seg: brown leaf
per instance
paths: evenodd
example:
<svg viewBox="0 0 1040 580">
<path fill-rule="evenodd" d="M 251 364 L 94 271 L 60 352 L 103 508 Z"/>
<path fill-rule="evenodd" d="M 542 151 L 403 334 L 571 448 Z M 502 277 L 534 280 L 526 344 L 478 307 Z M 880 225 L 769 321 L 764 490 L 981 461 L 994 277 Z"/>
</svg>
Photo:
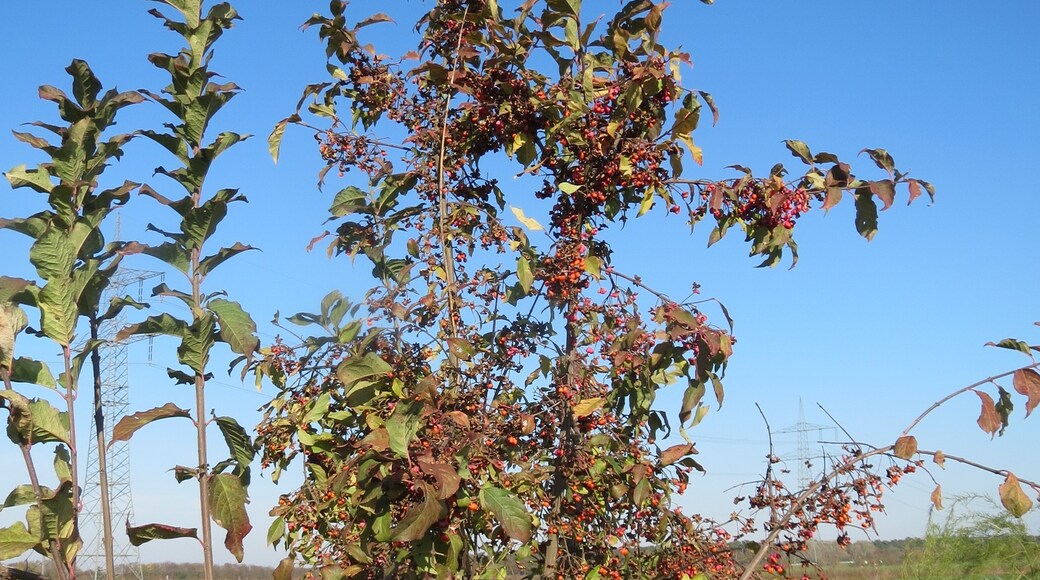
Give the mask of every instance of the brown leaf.
<svg viewBox="0 0 1040 580">
<path fill-rule="evenodd" d="M 435 482 L 436 495 L 438 499 L 446 499 L 455 495 L 458 490 L 461 480 L 456 469 L 447 463 L 434 461 L 431 456 L 423 456 L 418 459 L 418 464 L 424 473 L 433 477 Z"/>
<path fill-rule="evenodd" d="M 908 205 L 914 201 L 918 197 L 922 194 L 922 190 L 920 185 L 918 181 L 912 179 L 908 180 L 909 192 L 909 196 Z"/>
<path fill-rule="evenodd" d="M 1027 418 L 1040 402 L 1040 375 L 1034 369 L 1019 369 L 1014 373 L 1013 380 L 1014 389 L 1019 393 L 1027 397 L 1026 410 L 1026 416 Z"/>
<path fill-rule="evenodd" d="M 900 437 L 899 437 L 894 445 L 893 452 L 895 456 L 901 459 L 907 460 L 911 459 L 913 455 L 917 453 L 918 445 L 915 437 L 910 435 L 905 435 Z"/>
<path fill-rule="evenodd" d="M 1009 471 L 1006 480 L 999 488 L 999 495 L 1003 506 L 1013 515 L 1017 517 L 1021 517 L 1031 509 L 1032 503 L 1023 491 L 1020 483 L 1016 476 Z"/>
<path fill-rule="evenodd" d="M 281 560 L 273 573 L 273 580 L 292 580 L 294 565 L 294 559 L 286 557 Z"/>
<path fill-rule="evenodd" d="M 941 485 L 937 485 L 931 494 L 930 498 L 933 505 L 937 510 L 943 510 L 942 499 Z"/>
<path fill-rule="evenodd" d="M 991 438 L 1001 429 L 1002 423 L 994 402 L 991 396 L 986 393 L 979 391 L 975 391 L 981 400 L 981 412 L 977 422 L 981 429 L 992 436 Z"/>
<path fill-rule="evenodd" d="M 465 413 L 461 411 L 450 411 L 444 415 L 454 422 L 460 427 L 466 429 L 470 428 L 471 424 L 469 417 Z"/>
<path fill-rule="evenodd" d="M 535 431 L 536 423 L 533 416 L 529 414 L 521 414 L 521 426 L 520 431 L 522 435 L 528 435 Z"/>
<path fill-rule="evenodd" d="M 935 452 L 933 456 L 933 462 L 942 468 L 944 468 L 945 457 L 944 453 L 940 450 Z"/>
<path fill-rule="evenodd" d="M 660 456 L 660 465 L 665 466 L 669 465 L 677 461 L 690 454 L 696 453 L 696 450 L 693 445 L 688 443 L 686 444 L 680 444 L 672 446 L 664 450 Z"/>
</svg>

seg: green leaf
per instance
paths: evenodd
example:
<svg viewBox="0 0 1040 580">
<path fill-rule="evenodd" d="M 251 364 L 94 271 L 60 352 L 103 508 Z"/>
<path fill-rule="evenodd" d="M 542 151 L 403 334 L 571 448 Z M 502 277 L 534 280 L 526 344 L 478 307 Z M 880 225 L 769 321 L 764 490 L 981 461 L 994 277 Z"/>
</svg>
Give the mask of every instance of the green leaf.
<svg viewBox="0 0 1040 580">
<path fill-rule="evenodd" d="M 329 209 L 331 215 L 337 218 L 346 216 L 359 211 L 368 207 L 366 193 L 356 186 L 348 186 L 338 192 L 335 196 L 332 204 Z"/>
<path fill-rule="evenodd" d="M 155 334 L 167 335 L 182 338 L 187 328 L 187 324 L 182 320 L 175 318 L 168 314 L 161 314 L 163 315 L 153 316 L 140 323 L 129 325 L 120 330 L 116 334 L 115 338 L 116 342 L 123 341 L 132 336 L 139 335 L 157 335 Z"/>
<path fill-rule="evenodd" d="M 10 377 L 11 382 L 25 383 L 56 389 L 57 385 L 53 376 L 48 366 L 40 362 L 24 357 L 19 357 L 11 362 L 10 367 L 11 370 Z M 2 358 L 0 358 L 0 366 L 4 366 Z M 0 357 L 2 357 L 2 352 L 0 352 Z"/>
<path fill-rule="evenodd" d="M 197 528 L 191 528 L 179 527 L 163 524 L 148 524 L 141 526 L 133 527 L 127 522 L 126 527 L 126 531 L 130 544 L 136 547 L 153 540 L 157 540 L 183 538 L 193 538 L 198 539 L 197 532 Z"/>
<path fill-rule="evenodd" d="M 209 355 L 215 342 L 216 334 L 216 318 L 212 312 L 206 312 L 191 324 L 182 335 L 182 340 L 177 349 L 178 360 L 199 375 L 205 375 L 205 369 L 209 360 Z"/>
<path fill-rule="evenodd" d="M 327 415 L 331 401 L 331 393 L 326 391 L 317 397 L 312 404 L 311 407 L 303 418 L 301 423 L 308 424 L 319 421 Z"/>
<path fill-rule="evenodd" d="M 73 294 L 72 282 L 69 278 L 62 279 L 56 278 L 41 289 L 38 296 L 38 304 L 40 312 L 41 328 L 44 334 L 62 346 L 69 346 L 72 341 L 78 314 L 76 298 Z"/>
<path fill-rule="evenodd" d="M 237 464 L 234 474 L 240 478 L 243 484 L 249 486 L 249 466 L 255 456 L 255 452 L 251 438 L 245 430 L 234 418 L 227 416 L 222 416 L 215 419 L 229 449 L 231 456 Z"/>
<path fill-rule="evenodd" d="M 142 411 L 123 417 L 113 428 L 112 437 L 108 444 L 110 448 L 116 441 L 128 441 L 137 430 L 152 422 L 163 419 L 178 417 L 191 418 L 190 412 L 170 402 L 160 407 L 156 407 L 146 411 Z"/>
<path fill-rule="evenodd" d="M 294 559 L 290 557 L 286 557 L 281 560 L 273 572 L 273 580 L 292 580 L 294 567 Z"/>
<path fill-rule="evenodd" d="M 236 242 L 235 244 L 229 247 L 223 247 L 215 254 L 202 259 L 199 266 L 199 273 L 204 277 L 208 275 L 213 269 L 229 259 L 241 253 L 251 250 L 255 250 L 255 247 Z"/>
<path fill-rule="evenodd" d="M 36 501 L 36 495 L 32 485 L 28 484 L 24 484 L 18 486 L 11 491 L 8 495 L 2 506 L 0 506 L 0 511 L 7 508 L 31 504 Z M 44 495 L 52 493 L 49 488 L 43 488 L 42 491 Z"/>
<path fill-rule="evenodd" d="M 803 161 L 807 165 L 813 165 L 814 163 L 813 157 L 808 146 L 804 142 L 796 140 L 785 140 L 784 142 L 786 146 L 793 155 Z"/>
<path fill-rule="evenodd" d="M 878 216 L 877 211 L 877 207 L 872 198 L 873 196 L 870 190 L 862 188 L 855 193 L 856 203 L 856 216 L 855 220 L 857 231 L 870 242 L 877 232 L 878 224 L 877 220 Z"/>
<path fill-rule="evenodd" d="M 523 224 L 527 228 L 532 231 L 542 231 L 544 230 L 543 226 L 533 219 L 526 216 L 522 210 L 511 206 L 510 209 L 519 222 Z"/>
<path fill-rule="evenodd" d="M 502 526 L 503 530 L 513 539 L 526 544 L 532 538 L 532 522 L 531 517 L 528 513 L 522 500 L 508 491 L 492 485 L 486 485 L 481 488 L 479 495 L 480 503 L 484 508 L 492 513 Z"/>
<path fill-rule="evenodd" d="M 435 499 L 435 494 L 429 485 L 424 483 L 422 487 L 424 491 L 424 499 L 420 504 L 412 506 L 400 521 L 395 529 L 392 537 L 393 541 L 406 542 L 413 542 L 421 539 L 431 527 L 447 513 L 447 509 L 443 502 Z"/>
<path fill-rule="evenodd" d="M 517 275 L 519 283 L 526 293 L 530 292 L 533 282 L 533 274 L 528 260 L 525 256 L 521 256 L 518 260 L 517 267 Z"/>
<path fill-rule="evenodd" d="M 409 455 L 409 446 L 417 433 L 419 428 L 419 423 L 418 418 L 413 415 L 398 411 L 393 414 L 386 422 L 386 428 L 389 438 L 389 448 L 402 458 L 407 458 Z"/>
<path fill-rule="evenodd" d="M 274 163 L 277 164 L 279 157 L 281 143 L 288 123 L 299 120 L 299 115 L 293 115 L 278 122 L 268 137 L 268 149 Z"/>
<path fill-rule="evenodd" d="M 276 547 L 283 538 L 286 528 L 285 518 L 282 516 L 276 516 L 273 520 L 268 530 L 267 537 L 267 544 L 271 546 Z"/>
<path fill-rule="evenodd" d="M 369 352 L 360 358 L 353 358 L 345 360 L 337 367 L 336 373 L 337 377 L 344 387 L 348 388 L 359 380 L 372 377 L 383 376 L 392 370 L 389 364 L 382 360 L 377 354 Z"/>
<path fill-rule="evenodd" d="M 0 560 L 4 560 L 18 557 L 27 551 L 32 549 L 41 541 L 38 537 L 28 531 L 22 522 L 17 522 L 12 525 L 5 528 L 0 528 Z"/>
<path fill-rule="evenodd" d="M 233 352 L 246 357 L 243 373 L 243 379 L 253 355 L 259 349 L 259 339 L 256 334 L 257 327 L 255 323 L 238 302 L 230 301 L 223 299 L 214 299 L 207 306 L 218 316 L 220 339 L 227 343 Z"/>
<path fill-rule="evenodd" d="M 245 488 L 236 476 L 228 474 L 218 474 L 211 477 L 209 482 L 210 500 L 210 506 L 213 520 L 227 531 L 224 545 L 240 564 L 244 556 L 243 539 L 252 528 L 245 507 L 248 500 Z"/>
</svg>

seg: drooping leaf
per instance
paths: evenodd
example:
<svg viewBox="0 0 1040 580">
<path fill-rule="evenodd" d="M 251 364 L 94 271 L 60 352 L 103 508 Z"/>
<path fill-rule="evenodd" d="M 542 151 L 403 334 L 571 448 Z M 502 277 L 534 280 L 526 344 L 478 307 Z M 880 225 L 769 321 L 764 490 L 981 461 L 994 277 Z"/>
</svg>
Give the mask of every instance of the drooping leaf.
<svg viewBox="0 0 1040 580">
<path fill-rule="evenodd" d="M 526 257 L 522 256 L 518 259 L 517 266 L 517 277 L 520 284 L 526 293 L 530 292 L 533 282 L 533 274 L 530 265 L 530 263 Z"/>
<path fill-rule="evenodd" d="M 991 396 L 984 392 L 975 390 L 976 393 L 979 397 L 981 401 L 981 411 L 977 422 L 980 428 L 985 432 L 991 435 L 991 439 L 1001 429 L 1002 423 L 1000 416 L 996 410 L 996 406 Z"/>
<path fill-rule="evenodd" d="M 156 316 L 152 316 L 140 323 L 130 325 L 118 331 L 115 338 L 116 341 L 122 341 L 132 336 L 141 335 L 153 335 L 157 334 L 168 335 L 176 337 L 182 337 L 188 327 L 185 322 L 167 314 L 164 314 Z"/>
<path fill-rule="evenodd" d="M 939 467 L 944 468 L 945 466 L 945 454 L 940 450 L 934 453 L 933 458 L 933 462 L 939 466 Z"/>
<path fill-rule="evenodd" d="M 176 527 L 170 525 L 153 523 L 140 526 L 130 526 L 128 521 L 126 524 L 126 531 L 130 544 L 136 547 L 153 540 L 157 540 L 183 538 L 193 538 L 198 539 L 197 528 Z"/>
<path fill-rule="evenodd" d="M 425 456 L 418 459 L 418 464 L 424 473 L 433 477 L 435 482 L 436 495 L 438 499 L 444 500 L 454 496 L 458 490 L 461 480 L 460 476 L 454 467 L 447 463 L 436 461 L 430 457 Z"/>
<path fill-rule="evenodd" d="M 1027 418 L 1040 402 L 1040 375 L 1035 370 L 1026 368 L 1015 371 L 1013 378 L 1013 385 L 1016 392 L 1027 397 L 1026 408 L 1026 416 Z"/>
<path fill-rule="evenodd" d="M 224 262 L 233 257 L 244 252 L 257 249 L 254 247 L 237 242 L 229 247 L 222 247 L 216 253 L 201 260 L 198 271 L 202 276 L 206 276 L 215 268 Z"/>
<path fill-rule="evenodd" d="M 110 448 L 116 441 L 128 441 L 135 432 L 149 423 L 162 419 L 177 417 L 191 418 L 190 412 L 171 403 L 167 403 L 163 406 L 125 416 L 113 427 L 112 437 L 108 444 Z"/>
<path fill-rule="evenodd" d="M 0 505 L 0 511 L 6 508 L 31 504 L 36 501 L 36 494 L 31 484 L 23 484 L 16 487 L 10 492 L 2 505 Z M 50 489 L 41 486 L 43 495 L 47 495 L 52 493 Z"/>
<path fill-rule="evenodd" d="M 493 514 L 509 537 L 522 543 L 527 543 L 532 538 L 532 520 L 522 500 L 510 492 L 506 490 L 493 485 L 486 485 L 479 491 L 479 497 L 482 507 Z"/>
<path fill-rule="evenodd" d="M 244 311 L 239 303 L 223 299 L 214 299 L 207 305 L 216 314 L 219 325 L 220 338 L 229 345 L 232 351 L 246 357 L 242 373 L 243 379 L 253 355 L 259 349 L 259 339 L 256 334 L 257 326 L 249 315 Z"/>
<path fill-rule="evenodd" d="M 413 542 L 421 539 L 431 527 L 447 513 L 447 509 L 443 502 L 437 499 L 434 491 L 428 484 L 423 484 L 424 498 L 422 502 L 411 507 L 405 514 L 393 531 L 393 541 L 406 542 Z"/>
<path fill-rule="evenodd" d="M 389 443 L 389 448 L 402 458 L 407 458 L 409 455 L 409 447 L 412 441 L 415 437 L 419 428 L 419 420 L 416 416 L 401 412 L 396 412 L 386 421 L 386 429 L 388 433 Z"/>
<path fill-rule="evenodd" d="M 242 480 L 243 485 L 249 486 L 249 466 L 255 455 L 255 451 L 250 437 L 243 427 L 234 418 L 227 416 L 222 416 L 215 419 L 232 456 L 236 463 L 234 474 Z"/>
<path fill-rule="evenodd" d="M 893 448 L 893 454 L 900 459 L 909 460 L 917 453 L 918 446 L 916 438 L 911 435 L 905 435 L 898 438 Z"/>
<path fill-rule="evenodd" d="M 1018 479 L 1012 472 L 1008 472 L 1004 483 L 999 486 L 999 496 L 1002 504 L 1013 516 L 1021 518 L 1032 508 L 1032 502 L 1022 489 L 1021 484 Z"/>
<path fill-rule="evenodd" d="M 15 304 L 0 300 L 0 368 L 11 370 L 14 358 L 14 348 L 17 335 L 27 326 L 28 320 L 23 310 Z"/>
<path fill-rule="evenodd" d="M 211 515 L 213 520 L 227 531 L 224 545 L 240 564 L 244 558 L 243 539 L 252 529 L 245 506 L 248 501 L 246 490 L 238 478 L 230 474 L 216 474 L 211 477 L 209 483 Z"/>
<path fill-rule="evenodd" d="M 943 510 L 942 500 L 942 496 L 941 485 L 937 484 L 930 496 L 931 501 L 936 510 Z"/>
<path fill-rule="evenodd" d="M 684 393 L 679 416 L 681 423 L 685 423 L 691 416 L 693 409 L 698 406 L 706 391 L 706 388 L 703 382 L 696 382 L 688 387 Z"/>
<path fill-rule="evenodd" d="M 1016 339 L 1006 338 L 996 343 L 992 342 L 988 342 L 984 345 L 1019 351 L 1028 356 L 1032 356 L 1030 346 L 1026 342 Z"/>
<path fill-rule="evenodd" d="M 792 154 L 802 160 L 806 165 L 813 165 L 813 157 L 808 146 L 804 142 L 796 140 L 785 140 L 784 142 L 786 146 Z"/>
<path fill-rule="evenodd" d="M 863 237 L 870 241 L 877 232 L 878 224 L 877 206 L 872 199 L 873 195 L 869 188 L 858 190 L 855 195 L 856 204 L 856 215 L 855 222 L 857 230 Z"/>
</svg>

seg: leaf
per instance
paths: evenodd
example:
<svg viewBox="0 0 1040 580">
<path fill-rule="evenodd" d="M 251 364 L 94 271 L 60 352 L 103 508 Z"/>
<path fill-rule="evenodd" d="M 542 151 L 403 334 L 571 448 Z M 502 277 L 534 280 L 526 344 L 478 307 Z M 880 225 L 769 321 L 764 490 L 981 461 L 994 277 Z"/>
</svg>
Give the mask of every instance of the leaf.
<svg viewBox="0 0 1040 580">
<path fill-rule="evenodd" d="M 409 447 L 411 442 L 415 437 L 418 431 L 419 426 L 417 417 L 401 412 L 396 412 L 386 421 L 386 429 L 388 433 L 389 443 L 389 447 L 393 451 L 400 457 L 405 458 L 409 457 Z"/>
<path fill-rule="evenodd" d="M 501 525 L 504 531 L 513 539 L 523 543 L 530 542 L 532 535 L 532 520 L 522 500 L 508 491 L 493 485 L 485 485 L 480 489 L 479 496 L 480 503 L 484 509 L 492 513 Z"/>
<path fill-rule="evenodd" d="M 299 118 L 296 114 L 278 122 L 268 137 L 268 149 L 274 163 L 277 164 L 279 157 L 281 143 L 288 123 L 294 121 L 293 117 Z"/>
<path fill-rule="evenodd" d="M 679 415 L 680 423 L 685 423 L 690 417 L 694 408 L 698 406 L 706 391 L 706 388 L 703 382 L 697 382 L 688 387 L 684 393 L 683 399 Z"/>
<path fill-rule="evenodd" d="M 198 539 L 197 532 L 197 528 L 189 528 L 179 527 L 163 524 L 150 524 L 134 527 L 130 526 L 127 520 L 126 527 L 126 531 L 131 545 L 136 547 L 153 540 L 184 538 L 193 538 Z"/>
<path fill-rule="evenodd" d="M 533 282 L 533 274 L 528 260 L 525 256 L 521 256 L 518 260 L 517 267 L 517 275 L 519 283 L 526 293 L 530 293 Z"/>
<path fill-rule="evenodd" d="M 187 324 L 183 321 L 175 318 L 166 313 L 161 315 L 149 317 L 144 321 L 140 323 L 129 325 L 120 330 L 116 333 L 115 340 L 119 342 L 123 341 L 132 336 L 139 335 L 152 335 L 159 334 L 177 337 L 182 337 L 187 328 Z"/>
<path fill-rule="evenodd" d="M 659 459 L 659 462 L 662 467 L 672 464 L 686 456 L 697 452 L 693 444 L 686 443 L 672 446 L 661 452 Z"/>
<path fill-rule="evenodd" d="M 14 524 L 5 528 L 0 528 L 0 560 L 4 560 L 18 557 L 27 551 L 33 549 L 41 540 L 34 534 L 30 533 L 22 522 L 15 522 Z"/>
<path fill-rule="evenodd" d="M 878 225 L 877 218 L 877 207 L 872 198 L 873 194 L 868 188 L 864 191 L 858 189 L 855 195 L 856 211 L 855 223 L 857 230 L 864 238 L 870 241 L 877 232 Z"/>
<path fill-rule="evenodd" d="M 167 403 L 163 406 L 125 416 L 113 427 L 112 436 L 108 444 L 108 448 L 118 441 L 128 441 L 137 430 L 152 422 L 162 419 L 177 417 L 191 418 L 190 412 L 171 403 Z"/>
<path fill-rule="evenodd" d="M 258 249 L 254 247 L 237 242 L 229 247 L 222 247 L 216 253 L 201 260 L 199 266 L 198 271 L 203 278 L 208 275 L 211 271 L 224 262 L 233 257 L 244 252 Z"/>
<path fill-rule="evenodd" d="M 273 580 L 292 580 L 294 567 L 294 558 L 286 557 L 281 560 L 273 572 Z"/>
<path fill-rule="evenodd" d="M 979 391 L 975 391 L 981 401 L 981 412 L 977 422 L 980 428 L 985 432 L 990 434 L 992 438 L 1001 428 L 1002 422 L 992 398 L 987 393 Z"/>
<path fill-rule="evenodd" d="M 458 490 L 461 480 L 460 476 L 454 467 L 447 463 L 435 461 L 430 456 L 425 456 L 418 459 L 418 463 L 423 472 L 433 477 L 435 481 L 435 487 L 437 491 L 437 498 L 443 500 L 447 499 L 455 495 Z"/>
<path fill-rule="evenodd" d="M 17 335 L 28 325 L 28 320 L 23 310 L 15 304 L 5 301 L 0 303 L 0 368 L 12 369 L 15 342 Z"/>
<path fill-rule="evenodd" d="M 537 221 L 531 218 L 527 217 L 521 209 L 511 206 L 510 207 L 511 211 L 520 223 L 524 225 L 528 229 L 532 231 L 543 231 L 544 229 L 542 225 Z"/>
<path fill-rule="evenodd" d="M 359 380 L 376 376 L 383 376 L 392 370 L 389 364 L 384 361 L 377 354 L 369 352 L 360 358 L 353 358 L 345 360 L 337 366 L 336 373 L 337 377 L 344 387 L 347 388 L 351 386 Z"/>
<path fill-rule="evenodd" d="M 1027 418 L 1040 402 L 1040 375 L 1034 369 L 1020 369 L 1014 372 L 1013 381 L 1013 385 L 1016 392 L 1027 397 L 1026 408 L 1026 416 Z"/>
<path fill-rule="evenodd" d="M 999 495 L 1002 505 L 1013 515 L 1020 518 L 1026 514 L 1032 507 L 1032 502 L 1024 492 L 1018 479 L 1012 472 L 1008 472 L 1004 483 L 999 486 Z"/>
<path fill-rule="evenodd" d="M 477 351 L 474 345 L 468 341 L 464 339 L 456 337 L 447 338 L 448 349 L 451 354 L 463 360 L 470 360 Z"/>
<path fill-rule="evenodd" d="M 245 506 L 248 501 L 246 490 L 238 478 L 230 474 L 219 474 L 211 476 L 209 483 L 211 515 L 213 520 L 227 531 L 224 545 L 240 564 L 244 556 L 243 539 L 252 529 Z"/>
<path fill-rule="evenodd" d="M 942 497 L 941 486 L 937 484 L 930 496 L 931 501 L 936 510 L 943 510 Z"/>
<path fill-rule="evenodd" d="M 586 398 L 575 404 L 572 410 L 575 418 L 581 418 L 586 417 L 597 411 L 603 406 L 605 399 L 601 397 L 594 397 L 592 398 Z"/>
<path fill-rule="evenodd" d="M 243 427 L 233 418 L 228 416 L 222 416 L 215 419 L 229 449 L 231 456 L 237 464 L 234 474 L 242 480 L 243 485 L 249 485 L 249 467 L 255 455 L 255 451 L 250 437 Z"/>
<path fill-rule="evenodd" d="M 942 468 L 946 467 L 945 466 L 945 457 L 944 453 L 940 450 L 935 452 L 933 456 L 933 462 Z"/>
<path fill-rule="evenodd" d="M 31 384 L 54 389 L 58 388 L 55 380 L 48 366 L 38 361 L 30 359 L 24 357 L 20 357 L 12 362 L 10 368 L 10 380 L 14 382 Z"/>
<path fill-rule="evenodd" d="M 915 437 L 911 435 L 905 435 L 898 438 L 893 448 L 893 454 L 900 459 L 909 460 L 917 453 L 918 445 Z"/>
<path fill-rule="evenodd" d="M 443 502 L 435 499 L 433 491 L 428 484 L 423 484 L 424 498 L 418 505 L 414 505 L 407 511 L 394 530 L 392 537 L 393 541 L 408 542 L 420 540 L 433 525 L 447 513 L 447 509 Z"/>
<path fill-rule="evenodd" d="M 808 146 L 804 142 L 796 140 L 785 140 L 784 144 L 794 156 L 799 158 L 807 165 L 814 165 L 813 157 Z"/>
<path fill-rule="evenodd" d="M 895 188 L 894 183 L 890 180 L 882 180 L 869 183 L 871 192 L 883 201 L 882 211 L 889 209 L 893 205 L 895 196 Z"/>
<path fill-rule="evenodd" d="M 984 344 L 986 346 L 990 346 L 1012 350 L 1016 350 L 1032 357 L 1030 347 L 1026 342 L 1010 338 L 1007 338 L 995 343 L 991 341 Z"/>
<path fill-rule="evenodd" d="M 246 357 L 242 373 L 244 379 L 253 355 L 259 348 L 259 339 L 256 334 L 257 326 L 249 315 L 244 311 L 239 303 L 223 299 L 214 299 L 208 305 L 209 309 L 216 314 L 219 325 L 219 333 L 222 340 L 229 345 L 232 351 Z"/>
</svg>

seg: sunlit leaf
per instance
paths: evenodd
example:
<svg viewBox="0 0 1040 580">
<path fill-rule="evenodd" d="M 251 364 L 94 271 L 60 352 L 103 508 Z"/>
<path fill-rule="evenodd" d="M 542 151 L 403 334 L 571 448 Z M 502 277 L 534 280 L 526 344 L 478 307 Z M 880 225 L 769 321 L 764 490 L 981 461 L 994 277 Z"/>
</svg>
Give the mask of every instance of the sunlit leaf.
<svg viewBox="0 0 1040 580">
<path fill-rule="evenodd" d="M 999 495 L 1002 505 L 1013 515 L 1020 518 L 1026 514 L 1032 507 L 1032 502 L 1024 492 L 1018 479 L 1013 473 L 1008 472 L 1004 483 L 999 486 Z"/>
<path fill-rule="evenodd" d="M 910 435 L 905 435 L 898 438 L 893 448 L 893 454 L 900 459 L 909 460 L 917 453 L 918 446 L 916 438 Z"/>
<path fill-rule="evenodd" d="M 523 543 L 530 541 L 532 534 L 532 522 L 531 517 L 528 513 L 522 500 L 508 491 L 493 485 L 485 485 L 479 492 L 480 503 L 487 511 L 491 512 L 502 526 L 503 530 L 513 539 Z"/>
<path fill-rule="evenodd" d="M 510 207 L 511 211 L 520 223 L 521 223 L 527 228 L 532 231 L 542 231 L 544 230 L 543 226 L 534 219 L 527 217 L 520 208 Z"/>
<path fill-rule="evenodd" d="M 136 431 L 148 424 L 157 420 L 176 417 L 191 418 L 190 412 L 171 403 L 167 403 L 163 406 L 125 416 L 113 428 L 112 437 L 109 443 L 109 447 L 117 441 L 128 441 Z"/>
<path fill-rule="evenodd" d="M 930 499 L 935 509 L 939 510 L 943 510 L 942 500 L 942 496 L 941 485 L 936 485 L 930 496 Z"/>
<path fill-rule="evenodd" d="M 991 396 L 984 392 L 975 390 L 981 401 L 981 411 L 977 423 L 981 429 L 992 437 L 1001 429 L 1002 423 L 1001 419 L 996 409 L 996 406 Z"/>
<path fill-rule="evenodd" d="M 1013 381 L 1013 385 L 1016 392 L 1027 397 L 1026 408 L 1026 416 L 1027 418 L 1040 402 L 1040 375 L 1034 369 L 1020 369 L 1014 372 Z"/>
<path fill-rule="evenodd" d="M 185 538 L 193 538 L 198 539 L 197 532 L 197 528 L 191 528 L 179 527 L 163 524 L 149 524 L 133 527 L 127 521 L 126 531 L 130 544 L 136 547 L 153 540 Z"/>
<path fill-rule="evenodd" d="M 447 513 L 447 509 L 443 502 L 436 499 L 435 494 L 429 486 L 424 484 L 423 487 L 425 494 L 422 502 L 414 505 L 407 511 L 393 532 L 393 541 L 412 542 L 421 539 L 431 527 Z"/>
<path fill-rule="evenodd" d="M 226 533 L 224 545 L 240 564 L 244 558 L 243 539 L 252 529 L 245 506 L 248 501 L 246 490 L 239 479 L 233 475 L 227 474 L 217 474 L 210 477 L 209 484 L 211 513 L 213 521 L 225 529 Z"/>
</svg>

